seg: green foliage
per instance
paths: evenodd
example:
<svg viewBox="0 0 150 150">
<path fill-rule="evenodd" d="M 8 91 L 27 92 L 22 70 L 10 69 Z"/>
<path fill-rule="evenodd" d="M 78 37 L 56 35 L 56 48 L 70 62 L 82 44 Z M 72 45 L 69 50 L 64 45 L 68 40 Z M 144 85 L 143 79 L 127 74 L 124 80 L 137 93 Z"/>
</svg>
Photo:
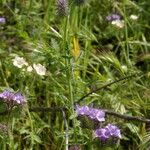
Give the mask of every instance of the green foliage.
<svg viewBox="0 0 150 150">
<path fill-rule="evenodd" d="M 70 145 L 77 146 L 84 150 L 96 150 L 100 148 L 106 150 L 117 149 L 122 150 L 129 149 L 139 149 L 144 150 L 150 148 L 150 133 L 147 123 L 134 122 L 130 120 L 123 120 L 116 117 L 107 116 L 107 121 L 103 123 L 97 123 L 85 117 L 77 117 L 74 109 L 74 105 L 81 97 L 94 90 L 108 83 L 132 74 L 139 74 L 135 76 L 107 87 L 88 96 L 79 103 L 82 105 L 90 105 L 97 108 L 110 109 L 121 114 L 149 118 L 150 106 L 150 53 L 149 49 L 150 45 L 150 38 L 149 34 L 150 24 L 149 2 L 144 0 L 138 2 L 127 0 L 115 1 L 117 0 L 88 0 L 82 5 L 76 6 L 73 0 L 69 0 L 68 5 L 68 15 L 65 17 L 61 17 L 56 14 L 56 1 L 52 0 L 44 0 L 40 1 L 34 0 L 2 0 L 0 3 L 0 17 L 6 17 L 6 23 L 0 23 L 0 91 L 11 87 L 15 91 L 20 91 L 26 95 L 27 105 L 22 108 L 15 107 L 11 112 L 3 114 L 0 120 L 0 149 L 8 149 L 12 150 L 21 149 L 39 150 L 43 149 L 48 150 L 68 150 Z M 122 135 L 122 139 L 116 139 L 105 142 L 103 142 L 96 138 L 94 138 L 93 131 L 96 127 L 102 127 L 108 123 L 113 123 L 120 126 Z M 113 13 L 121 14 L 122 21 L 124 19 L 124 27 L 119 27 L 115 26 L 106 20 L 106 16 Z M 22 57 L 28 64 L 28 66 L 24 65 L 20 68 L 13 64 L 16 56 Z M 35 64 L 40 64 L 46 68 L 46 72 L 42 76 L 34 67 Z M 8 109 L 2 101 L 0 104 L 0 114 Z M 133 21 L 130 17 L 132 14 L 137 15 L 138 19 Z M 33 70 L 31 71 L 26 70 L 29 65 Z M 55 109 L 46 110 L 47 106 Z M 35 109 L 31 110 L 33 108 L 40 108 L 40 112 Z M 65 110 L 61 109 L 65 107 Z"/>
</svg>

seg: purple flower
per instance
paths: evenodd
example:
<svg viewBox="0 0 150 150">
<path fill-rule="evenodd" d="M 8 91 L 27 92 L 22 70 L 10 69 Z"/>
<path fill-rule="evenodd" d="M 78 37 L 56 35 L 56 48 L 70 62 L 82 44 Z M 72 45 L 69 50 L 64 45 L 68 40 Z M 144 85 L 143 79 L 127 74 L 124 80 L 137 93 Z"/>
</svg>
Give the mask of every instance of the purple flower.
<svg viewBox="0 0 150 150">
<path fill-rule="evenodd" d="M 6 23 L 6 19 L 4 17 L 0 17 L 0 23 L 5 24 Z"/>
<path fill-rule="evenodd" d="M 106 18 L 107 22 L 108 21 L 120 20 L 121 19 L 120 15 L 116 14 L 110 14 L 112 15 L 108 15 Z"/>
<path fill-rule="evenodd" d="M 17 92 L 19 93 L 15 93 L 13 97 L 14 102 L 16 102 L 18 104 L 24 104 L 26 101 L 24 97 L 21 93 Z"/>
<path fill-rule="evenodd" d="M 95 137 L 97 137 L 101 139 L 103 141 L 104 141 L 110 138 L 110 134 L 107 129 L 103 128 L 102 128 L 95 130 L 94 134 L 95 132 Z"/>
<path fill-rule="evenodd" d="M 0 94 L 0 99 L 1 97 L 4 101 L 8 101 L 12 99 L 13 99 L 13 93 L 8 90 L 6 90 L 1 93 Z"/>
<path fill-rule="evenodd" d="M 77 105 L 76 107 L 76 111 L 78 115 L 88 115 L 89 111 L 89 107 L 87 106 L 81 106 Z"/>
<path fill-rule="evenodd" d="M 121 138 L 121 135 L 120 130 L 117 126 L 110 124 L 109 124 L 104 128 L 108 129 L 108 130 L 110 133 L 110 135 L 116 137 Z"/>
<path fill-rule="evenodd" d="M 105 112 L 101 110 L 93 108 L 91 108 L 87 106 L 81 106 L 77 105 L 76 107 L 76 111 L 77 115 L 84 115 L 94 120 L 103 121 L 105 121 L 105 117 L 104 119 L 105 115 Z"/>
<path fill-rule="evenodd" d="M 117 126 L 110 124 L 109 123 L 106 127 L 98 129 L 94 131 L 95 137 L 97 137 L 101 139 L 103 141 L 104 141 L 110 138 L 110 137 L 114 137 L 121 138 L 121 135 L 120 130 Z"/>
<path fill-rule="evenodd" d="M 89 111 L 89 112 L 88 116 L 92 119 L 100 121 L 105 121 L 105 117 L 104 119 L 105 115 L 104 111 L 97 109 L 91 108 Z"/>
<path fill-rule="evenodd" d="M 22 104 L 26 103 L 26 99 L 25 98 L 21 93 L 17 92 L 17 93 L 9 91 L 11 90 L 6 90 L 1 93 L 0 94 L 0 98 L 5 102 L 13 106 L 16 105 L 24 105 Z"/>
</svg>

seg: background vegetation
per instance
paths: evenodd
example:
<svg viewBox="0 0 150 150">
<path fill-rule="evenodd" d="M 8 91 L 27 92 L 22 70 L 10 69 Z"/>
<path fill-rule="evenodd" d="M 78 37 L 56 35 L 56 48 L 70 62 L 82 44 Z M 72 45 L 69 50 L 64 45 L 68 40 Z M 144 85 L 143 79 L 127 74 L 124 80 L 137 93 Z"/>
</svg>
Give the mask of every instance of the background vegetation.
<svg viewBox="0 0 150 150">
<path fill-rule="evenodd" d="M 0 136 L 0 149 L 21 150 L 68 150 L 92 150 L 103 149 L 112 150 L 116 149 L 123 150 L 148 150 L 150 147 L 150 142 L 149 123 L 142 122 L 119 118 L 111 115 L 107 115 L 106 121 L 97 126 L 103 126 L 109 123 L 115 124 L 120 128 L 122 137 L 121 139 L 112 139 L 109 141 L 103 142 L 99 139 L 93 137 L 93 131 L 96 125 L 95 122 L 83 117 L 77 117 L 74 108 L 74 104 L 86 105 L 97 108 L 111 110 L 119 114 L 146 118 L 150 118 L 150 49 L 149 51 L 150 43 L 150 2 L 145 0 L 122 0 L 118 1 L 114 0 L 89 0 L 77 1 L 83 5 L 77 5 L 75 0 L 69 0 L 67 5 L 60 7 L 58 2 L 54 0 L 0 0 L 0 16 L 6 19 L 5 23 L 0 23 L 0 90 L 9 89 L 16 91 L 20 91 L 26 96 L 27 104 L 20 108 L 14 108 L 11 112 L 11 114 L 3 113 L 6 109 L 5 105 L 1 102 L 0 109 L 1 113 Z M 16 56 L 22 57 L 27 61 L 29 65 L 38 64 L 45 66 L 47 74 L 43 75 L 38 74 L 35 70 L 28 72 L 25 65 L 20 69 L 12 63 Z M 123 23 L 123 27 L 119 27 L 114 25 L 105 18 L 112 13 L 120 14 Z M 106 84 L 128 76 L 128 78 L 101 89 L 96 92 L 92 92 Z M 130 18 L 131 15 L 139 16 L 136 20 Z M 82 97 L 91 91 L 91 94 L 82 99 Z"/>
</svg>

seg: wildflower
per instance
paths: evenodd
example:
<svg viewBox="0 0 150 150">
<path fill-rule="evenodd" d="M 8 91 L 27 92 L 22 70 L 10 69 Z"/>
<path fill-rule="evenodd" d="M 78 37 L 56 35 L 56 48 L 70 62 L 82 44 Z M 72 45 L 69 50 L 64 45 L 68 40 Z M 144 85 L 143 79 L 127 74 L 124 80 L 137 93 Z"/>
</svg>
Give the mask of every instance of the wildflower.
<svg viewBox="0 0 150 150">
<path fill-rule="evenodd" d="M 105 115 L 104 111 L 97 109 L 91 108 L 89 111 L 88 116 L 92 119 L 100 121 L 105 121 L 105 117 L 104 119 Z"/>
<path fill-rule="evenodd" d="M 0 98 L 5 99 L 3 100 L 8 100 L 13 98 L 13 96 L 12 92 L 8 91 L 10 90 L 5 90 L 4 92 L 0 93 Z"/>
<path fill-rule="evenodd" d="M 74 0 L 74 4 L 78 6 L 83 5 L 85 2 L 85 0 Z"/>
<path fill-rule="evenodd" d="M 38 74 L 42 76 L 46 74 L 46 69 L 43 65 L 39 64 L 33 64 L 33 67 L 37 73 Z"/>
<path fill-rule="evenodd" d="M 19 68 L 21 68 L 25 65 L 26 66 L 28 66 L 28 64 L 23 57 L 16 56 L 13 60 L 13 65 Z"/>
<path fill-rule="evenodd" d="M 110 21 L 119 20 L 121 19 L 121 16 L 117 14 L 110 14 L 112 15 L 108 15 L 106 18 L 106 20 Z"/>
<path fill-rule="evenodd" d="M 81 106 L 77 105 L 76 110 L 77 114 L 80 115 L 88 115 L 89 111 L 89 107 L 87 106 Z"/>
<path fill-rule="evenodd" d="M 27 69 L 28 72 L 32 72 L 33 69 L 32 66 L 28 66 Z"/>
<path fill-rule="evenodd" d="M 15 93 L 16 92 L 12 92 L 9 90 L 5 90 L 1 93 L 0 94 L 0 98 L 5 102 L 11 105 L 11 106 L 18 105 L 22 105 L 27 102 L 26 101 L 26 100 L 24 96 L 19 92 Z"/>
<path fill-rule="evenodd" d="M 106 18 L 107 20 L 111 22 L 111 24 L 117 27 L 122 28 L 124 27 L 124 22 L 125 21 L 121 20 L 121 16 L 117 14 L 110 14 L 112 15 L 108 15 Z"/>
<path fill-rule="evenodd" d="M 68 5 L 67 0 L 57 0 L 57 12 L 58 16 L 66 16 L 68 12 Z"/>
<path fill-rule="evenodd" d="M 124 21 L 122 20 L 114 20 L 110 23 L 113 25 L 119 28 L 123 28 L 124 26 Z"/>
<path fill-rule="evenodd" d="M 104 119 L 105 115 L 105 112 L 101 110 L 93 108 L 91 108 L 87 106 L 78 106 L 77 104 L 76 111 L 78 115 L 84 115 L 94 120 L 103 121 L 105 121 L 105 117 Z"/>
<path fill-rule="evenodd" d="M 109 131 L 110 135 L 116 137 L 121 138 L 121 135 L 120 130 L 117 126 L 110 124 L 109 124 L 104 128 L 107 129 Z"/>
<path fill-rule="evenodd" d="M 138 18 L 138 16 L 132 14 L 131 16 L 130 14 L 130 19 L 133 20 L 137 20 Z"/>
<path fill-rule="evenodd" d="M 103 141 L 104 141 L 112 137 L 121 138 L 121 135 L 120 130 L 117 126 L 110 124 L 109 123 L 106 127 L 95 130 L 94 133 L 95 137 L 97 137 L 101 139 Z"/>
<path fill-rule="evenodd" d="M 101 128 L 96 130 L 95 129 L 94 135 L 95 133 L 95 137 L 97 137 L 101 139 L 103 141 L 104 141 L 110 138 L 110 135 L 107 129 L 103 128 Z"/>
<path fill-rule="evenodd" d="M 4 17 L 0 17 L 0 23 L 5 24 L 6 23 L 6 19 Z"/>
<path fill-rule="evenodd" d="M 26 101 L 23 95 L 19 92 L 18 92 L 13 95 L 13 99 L 12 99 L 16 104 L 20 104 L 20 105 L 25 103 Z"/>
</svg>

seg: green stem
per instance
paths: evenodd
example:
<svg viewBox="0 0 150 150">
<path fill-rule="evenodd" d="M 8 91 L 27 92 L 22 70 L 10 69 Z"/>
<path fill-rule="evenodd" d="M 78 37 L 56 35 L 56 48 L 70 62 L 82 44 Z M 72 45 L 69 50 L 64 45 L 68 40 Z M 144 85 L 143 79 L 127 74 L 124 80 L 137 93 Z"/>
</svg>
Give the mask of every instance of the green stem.
<svg viewBox="0 0 150 150">
<path fill-rule="evenodd" d="M 125 53 L 125 59 L 128 65 L 129 64 L 130 64 L 129 54 L 129 50 L 128 37 L 128 32 L 127 21 L 126 14 L 125 3 L 123 9 L 124 10 L 125 18 L 125 41 L 126 39 L 125 44 L 125 50 L 124 55 Z"/>
<path fill-rule="evenodd" d="M 69 106 L 71 106 L 71 114 L 74 114 L 74 100 L 73 95 L 72 80 L 73 75 L 72 72 L 72 65 L 70 51 L 68 45 L 68 37 L 69 21 L 69 16 L 66 16 L 68 17 L 64 19 L 66 19 L 64 25 L 64 36 L 63 41 L 64 39 L 63 44 L 63 50 L 65 54 L 65 58 L 66 74 L 67 79 L 68 83 L 69 95 L 70 102 L 69 100 Z M 66 143 L 70 143 L 69 142 L 69 137 L 67 137 L 66 140 L 67 140 Z M 75 126 L 75 122 L 73 119 L 73 126 Z M 66 150 L 68 149 L 68 144 L 66 146 Z"/>
<path fill-rule="evenodd" d="M 85 48 L 84 56 L 83 65 L 84 67 L 83 76 L 84 80 L 86 75 L 88 63 L 89 59 L 88 61 L 89 55 L 89 49 L 88 48 L 89 44 L 89 40 L 88 42 L 86 39 L 85 44 L 84 50 Z M 85 25 L 84 23 L 85 28 L 88 28 L 87 24 L 88 20 L 88 15 L 87 16 L 86 14 Z M 89 10 L 87 7 L 87 14 L 88 14 Z"/>
<path fill-rule="evenodd" d="M 68 31 L 69 21 L 69 17 L 68 15 L 66 19 L 65 17 L 66 21 L 65 19 L 64 30 L 64 39 L 63 37 L 64 41 L 63 44 L 65 55 L 65 63 L 67 71 L 66 72 L 68 83 L 69 91 L 69 95 L 71 103 L 72 109 L 72 113 L 74 113 L 74 103 L 73 96 L 72 81 L 72 68 L 70 52 L 68 46 Z"/>
<path fill-rule="evenodd" d="M 9 85 L 6 78 L 5 74 L 2 68 L 2 64 L 0 60 L 0 69 L 2 76 L 4 82 L 6 87 L 9 87 Z"/>
<path fill-rule="evenodd" d="M 34 136 L 33 138 L 34 132 L 33 123 L 31 115 L 28 108 L 27 109 L 27 113 L 29 118 L 31 129 L 31 133 L 30 134 L 31 138 L 31 142 L 30 149 L 32 149 L 34 144 Z"/>
</svg>

